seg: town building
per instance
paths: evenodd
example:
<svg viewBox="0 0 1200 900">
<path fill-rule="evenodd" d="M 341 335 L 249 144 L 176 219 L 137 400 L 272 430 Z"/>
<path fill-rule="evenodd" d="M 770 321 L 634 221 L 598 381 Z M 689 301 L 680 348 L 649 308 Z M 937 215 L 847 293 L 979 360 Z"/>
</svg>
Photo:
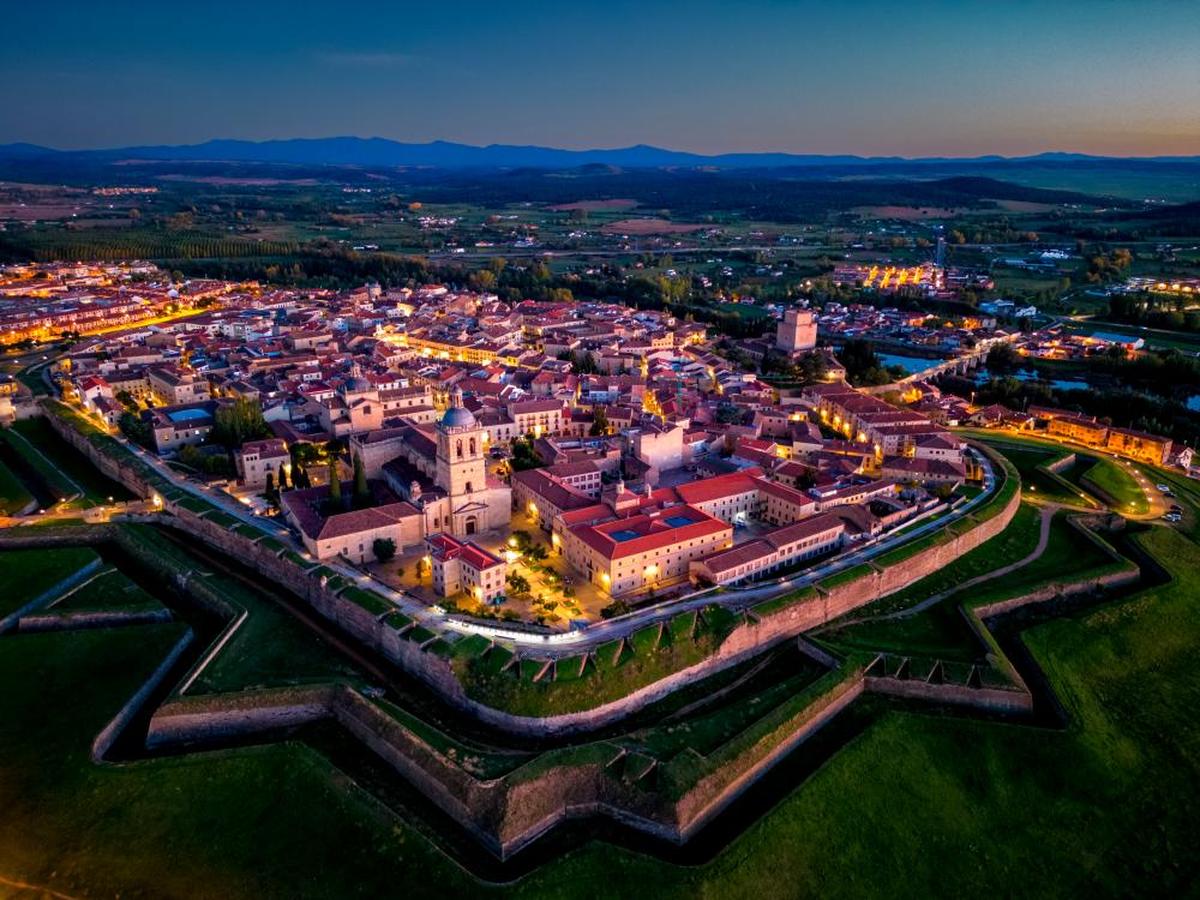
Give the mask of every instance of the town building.
<svg viewBox="0 0 1200 900">
<path fill-rule="evenodd" d="M 265 487 L 268 475 L 273 475 L 277 485 L 281 466 L 286 473 L 290 472 L 291 460 L 286 441 L 276 438 L 246 442 L 235 454 L 235 465 L 239 480 L 245 487 L 255 489 Z"/>
<path fill-rule="evenodd" d="M 795 308 L 790 308 L 785 311 L 783 319 L 777 324 L 776 347 L 783 352 L 793 356 L 813 350 L 816 346 L 818 329 L 814 313 L 810 310 Z"/>
<path fill-rule="evenodd" d="M 443 532 L 427 536 L 425 541 L 432 570 L 432 582 L 435 593 L 443 597 L 452 597 L 461 593 L 478 602 L 491 605 L 504 596 L 506 590 L 507 562 L 471 541 L 462 541 Z"/>
</svg>

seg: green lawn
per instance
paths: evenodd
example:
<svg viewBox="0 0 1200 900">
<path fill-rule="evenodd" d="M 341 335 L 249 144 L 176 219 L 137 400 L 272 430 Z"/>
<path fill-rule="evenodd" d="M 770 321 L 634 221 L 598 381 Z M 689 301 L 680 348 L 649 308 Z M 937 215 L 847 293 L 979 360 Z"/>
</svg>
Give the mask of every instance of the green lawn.
<svg viewBox="0 0 1200 900">
<path fill-rule="evenodd" d="M 1200 860 L 1192 851 L 1200 830 L 1187 798 L 1200 795 L 1200 722 L 1193 713 L 1200 696 L 1200 618 L 1196 614 L 1200 549 L 1171 529 L 1153 529 L 1134 538 L 1173 570 L 1181 580 L 1030 631 L 1026 640 L 1072 717 L 1068 729 L 1056 730 L 938 715 L 886 712 L 706 865 L 679 866 L 602 843 L 588 844 L 510 886 L 485 893 L 535 897 L 654 896 L 663 898 L 817 896 L 957 897 L 1001 893 L 1008 896 L 1188 895 L 1200 876 Z M 402 820 L 387 812 L 317 755 L 293 743 L 95 768 L 86 757 L 91 739 L 179 636 L 180 625 L 110 631 L 9 636 L 0 640 L 0 683 L 38 688 L 0 692 L 0 876 L 72 894 L 212 897 L 391 896 L 401 884 L 406 896 L 466 896 L 486 892 Z"/>
<path fill-rule="evenodd" d="M 19 635 L 0 639 L 0 684 L 23 687 L 0 692 L 0 878 L 46 886 L 66 895 L 202 898 L 393 896 L 401 883 L 406 897 L 463 895 L 476 886 L 460 869 L 317 754 L 297 743 L 97 767 L 88 758 L 92 739 L 160 661 L 182 632 L 182 624 L 83 632 Z"/>
<path fill-rule="evenodd" d="M 1145 514 L 1149 508 L 1145 495 L 1124 464 L 1108 457 L 1095 456 L 1069 446 L 1033 436 L 1017 436 L 1007 432 L 992 432 L 974 429 L 959 429 L 960 433 L 988 444 L 1007 456 L 1012 453 L 1014 465 L 1028 467 L 1022 472 L 1023 480 L 1037 453 L 1044 452 L 1053 458 L 1068 452 L 1077 452 L 1078 463 L 1063 473 L 1063 479 L 1085 491 L 1097 489 L 1111 495 L 1122 511 L 1138 515 Z M 1157 478 L 1161 471 L 1156 469 L 1150 477 Z"/>
<path fill-rule="evenodd" d="M 161 603 L 119 571 L 112 569 L 98 575 L 79 588 L 54 603 L 49 611 L 55 613 L 71 613 L 101 611 L 140 612 L 158 610 L 163 608 Z"/>
<path fill-rule="evenodd" d="M 756 721 L 815 681 L 824 671 L 808 659 L 788 656 L 783 660 L 770 664 L 777 672 L 776 678 L 762 679 L 763 685 L 748 696 L 743 695 L 734 700 L 721 704 L 707 713 L 661 724 L 656 727 L 632 733 L 623 743 L 642 750 L 660 760 L 667 760 L 679 753 L 690 750 L 706 756 L 743 732 Z"/>
<path fill-rule="evenodd" d="M 1114 560 L 1100 545 L 1067 521 L 1069 513 L 1061 511 L 1054 516 L 1045 552 L 1039 558 L 994 582 L 982 584 L 970 592 L 970 602 L 976 604 L 990 602 L 1035 589 L 1051 582 L 1065 583 L 1099 571 L 1133 566 L 1129 561 Z"/>
<path fill-rule="evenodd" d="M 6 615 L 15 611 L 97 558 L 95 552 L 85 547 L 58 549 L 8 550 L 0 552 L 0 615 Z"/>
<path fill-rule="evenodd" d="M 948 590 L 965 581 L 1017 561 L 1032 552 L 1037 546 L 1040 524 L 1040 510 L 1028 504 L 1022 504 L 1007 527 L 998 535 L 939 570 L 904 589 L 874 602 L 849 614 L 846 618 L 858 618 L 907 608 L 933 595 Z"/>
<path fill-rule="evenodd" d="M 1069 581 L 1101 568 L 1116 565 L 1108 554 L 1067 521 L 1066 511 L 1059 511 L 1052 522 L 1045 551 L 1039 558 L 1004 576 L 952 595 L 911 617 L 858 623 L 822 634 L 826 641 L 839 647 L 872 651 L 876 650 L 971 662 L 982 661 L 987 652 L 959 608 L 965 603 L 974 605 L 1019 595 L 1053 581 Z M 886 611 L 907 606 L 951 588 L 976 575 L 1002 567 L 1027 555 L 1037 544 L 1037 519 L 1030 525 L 1027 521 L 1009 537 L 1012 527 L 993 541 L 1009 541 L 994 546 L 990 541 L 949 566 L 897 595 L 897 605 L 889 605 L 890 597 L 868 607 L 865 611 Z M 1023 505 L 1017 516 L 1037 511 Z"/>
<path fill-rule="evenodd" d="M 363 681 L 362 672 L 349 660 L 315 632 L 284 609 L 280 604 L 230 577 L 210 575 L 209 584 L 226 600 L 249 611 L 249 615 L 238 631 L 189 689 L 188 694 L 212 693 L 281 685 L 327 682 L 335 680 Z"/>
<path fill-rule="evenodd" d="M 1014 464 L 1021 476 L 1023 488 L 1030 497 L 1049 502 L 1094 508 L 1101 506 L 1067 480 L 1044 467 L 1067 455 L 1068 451 L 1043 450 L 1038 448 L 1022 448 L 1014 445 L 997 442 L 991 444 Z M 1078 461 L 1075 466 L 1086 466 L 1091 457 Z"/>
<path fill-rule="evenodd" d="M 657 626 L 644 629 L 625 642 L 618 657 L 616 642 L 596 649 L 593 664 L 581 676 L 559 680 L 547 678 L 534 682 L 533 677 L 543 669 L 544 661 L 531 657 L 523 659 L 520 667 L 501 672 L 497 665 L 498 653 L 490 652 L 485 657 L 456 655 L 453 659 L 456 674 L 469 696 L 483 703 L 518 715 L 545 716 L 590 709 L 624 696 L 632 691 L 699 663 L 712 654 L 738 623 L 737 616 L 722 607 L 704 607 L 699 622 L 691 633 L 671 636 L 656 646 Z M 411 639 L 418 629 L 404 635 Z"/>
<path fill-rule="evenodd" d="M 1110 497 L 1116 504 L 1116 512 L 1128 512 L 1135 515 L 1145 515 L 1149 510 L 1149 503 L 1142 489 L 1123 464 L 1110 459 L 1100 459 L 1083 473 L 1079 479 L 1082 486 L 1096 488 Z"/>
<path fill-rule="evenodd" d="M 0 515 L 15 515 L 22 512 L 34 499 L 22 482 L 10 468 L 0 462 Z"/>
<path fill-rule="evenodd" d="M 59 437 L 44 417 L 16 421 L 10 429 L 0 432 L 0 438 L 6 441 L 13 450 L 21 456 L 46 484 L 50 491 L 60 497 L 66 497 L 82 491 L 84 506 L 104 504 L 110 496 L 117 500 L 130 500 L 134 496 L 122 486 L 103 475 L 81 454 Z"/>
<path fill-rule="evenodd" d="M 1200 721 L 1192 714 L 1200 693 L 1200 673 L 1192 663 L 1200 646 L 1200 616 L 1195 615 L 1200 550 L 1172 531 L 1157 528 L 1140 539 L 1186 579 L 1112 604 L 1087 615 L 1053 622 L 1031 631 L 1026 641 L 1062 697 L 1073 722 L 1063 731 L 892 711 L 843 749 L 713 862 L 698 868 L 676 868 L 630 852 L 594 845 L 538 872 L 519 886 L 525 896 L 577 896 L 597 877 L 613 895 L 630 896 L 650 889 L 664 897 L 823 896 L 955 897 L 996 894 L 1045 897 L 1191 893 L 1200 875 L 1200 860 L 1191 852 L 1200 830 L 1186 798 L 1200 795 Z"/>
</svg>

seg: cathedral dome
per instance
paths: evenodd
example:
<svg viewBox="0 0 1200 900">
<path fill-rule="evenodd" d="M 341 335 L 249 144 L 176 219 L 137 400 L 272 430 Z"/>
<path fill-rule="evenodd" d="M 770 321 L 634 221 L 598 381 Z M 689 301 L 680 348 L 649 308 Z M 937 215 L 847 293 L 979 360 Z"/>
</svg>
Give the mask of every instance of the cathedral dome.
<svg viewBox="0 0 1200 900">
<path fill-rule="evenodd" d="M 446 412 L 441 421 L 441 425 L 448 428 L 470 428 L 476 426 L 476 420 L 473 414 L 466 408 L 459 406 L 451 406 Z"/>
</svg>

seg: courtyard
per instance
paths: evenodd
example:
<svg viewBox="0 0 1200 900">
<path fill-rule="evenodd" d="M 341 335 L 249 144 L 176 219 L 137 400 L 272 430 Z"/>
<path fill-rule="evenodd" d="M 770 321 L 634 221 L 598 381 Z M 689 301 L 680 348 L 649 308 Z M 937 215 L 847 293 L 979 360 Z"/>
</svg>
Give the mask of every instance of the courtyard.
<svg viewBox="0 0 1200 900">
<path fill-rule="evenodd" d="M 431 567 L 424 545 L 409 548 L 386 563 L 373 562 L 366 568 L 379 580 L 424 602 L 476 616 L 537 624 L 561 631 L 602 618 L 600 611 L 612 601 L 609 596 L 571 570 L 565 559 L 552 549 L 548 536 L 521 513 L 514 513 L 509 529 L 496 529 L 474 535 L 469 539 L 507 561 L 509 575 L 522 589 L 509 589 L 503 602 L 495 606 L 483 604 L 463 594 L 448 598 L 437 596 L 433 589 Z"/>
</svg>

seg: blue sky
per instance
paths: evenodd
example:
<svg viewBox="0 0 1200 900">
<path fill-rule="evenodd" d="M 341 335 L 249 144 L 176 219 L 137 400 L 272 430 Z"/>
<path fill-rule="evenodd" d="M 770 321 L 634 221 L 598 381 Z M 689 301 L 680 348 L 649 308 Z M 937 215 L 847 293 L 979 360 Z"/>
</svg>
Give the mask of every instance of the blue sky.
<svg viewBox="0 0 1200 900">
<path fill-rule="evenodd" d="M 207 2 L 5 4 L 6 51 L 0 55 L 0 142 L 29 141 L 63 148 L 350 134 L 414 141 L 442 139 L 474 143 L 525 143 L 585 149 L 645 143 L 700 152 L 758 151 L 919 155 L 1017 154 L 1061 150 L 1127 155 L 1200 153 L 1200 9 L 1193 2 L 1115 2 L 1104 0 L 813 3 L 760 0 L 733 3 L 529 2 L 319 3 Z"/>
</svg>

